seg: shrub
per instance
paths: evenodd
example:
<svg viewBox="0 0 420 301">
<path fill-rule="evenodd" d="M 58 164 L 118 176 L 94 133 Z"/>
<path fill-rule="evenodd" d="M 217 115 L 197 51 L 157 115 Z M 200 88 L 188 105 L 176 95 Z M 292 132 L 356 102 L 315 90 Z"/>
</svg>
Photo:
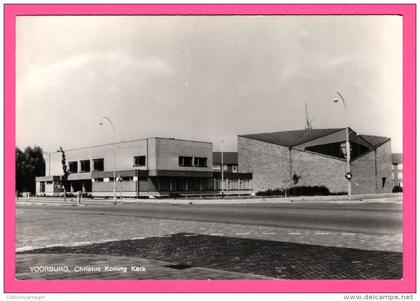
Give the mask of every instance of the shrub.
<svg viewBox="0 0 420 301">
<path fill-rule="evenodd" d="M 330 193 L 327 187 L 323 186 L 295 186 L 297 187 L 293 187 L 286 189 L 286 192 L 287 196 L 303 196 L 330 195 Z M 283 189 L 278 188 L 274 189 L 269 189 L 264 191 L 260 191 L 255 194 L 258 196 L 284 196 L 285 194 L 285 190 Z"/>
<path fill-rule="evenodd" d="M 279 188 L 272 190 L 273 189 L 269 189 L 265 191 L 258 191 L 256 194 L 256 196 L 269 196 L 284 195 L 284 190 L 283 190 Z"/>
<path fill-rule="evenodd" d="M 400 186 L 394 186 L 392 190 L 393 193 L 398 193 L 403 192 L 403 188 Z"/>
</svg>

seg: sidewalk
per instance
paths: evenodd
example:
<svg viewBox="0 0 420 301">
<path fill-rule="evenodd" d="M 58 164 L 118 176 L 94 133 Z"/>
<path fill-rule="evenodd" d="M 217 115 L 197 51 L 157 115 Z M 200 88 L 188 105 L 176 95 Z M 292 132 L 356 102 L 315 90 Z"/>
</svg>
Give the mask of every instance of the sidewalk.
<svg viewBox="0 0 420 301">
<path fill-rule="evenodd" d="M 163 199 L 154 198 L 146 199 L 137 199 L 129 198 L 117 199 L 117 204 L 142 203 L 153 203 L 176 204 L 261 204 L 270 204 L 293 203 L 329 203 L 342 204 L 359 202 L 370 203 L 402 203 L 402 193 L 395 193 L 393 194 L 353 195 L 350 201 L 347 196 L 313 196 L 280 198 L 260 197 L 237 199 L 217 199 L 195 198 L 189 198 L 171 199 L 167 198 Z M 63 198 L 53 197 L 31 197 L 29 198 L 18 198 L 16 203 L 60 205 L 65 206 L 77 205 L 77 197 L 67 197 L 67 201 L 64 202 Z M 112 198 L 108 199 L 101 199 L 97 198 L 93 199 L 87 198 L 82 198 L 82 204 L 114 204 L 114 200 Z"/>
<path fill-rule="evenodd" d="M 281 279 L 402 279 L 402 254 L 398 252 L 374 251 L 300 244 L 276 241 L 195 234 L 196 233 L 177 233 L 167 236 L 99 243 L 70 247 L 60 246 L 31 250 L 17 254 L 17 278 L 28 277 L 39 274 L 32 271 L 30 267 L 43 266 L 52 268 L 56 266 L 66 266 L 70 271 L 74 271 L 74 266 L 87 267 L 103 267 L 100 272 L 93 275 L 89 272 L 72 274 L 64 271 L 61 275 L 54 271 L 41 273 L 38 277 L 51 279 L 87 276 L 91 279 L 110 279 L 132 277 L 136 279 L 172 279 L 179 277 L 183 279 L 241 279 L 265 277 Z M 143 269 L 132 274 L 126 274 L 124 267 L 131 270 L 131 265 L 142 266 Z M 105 266 L 114 266 L 119 273 L 114 275 L 104 271 Z M 173 273 L 173 269 L 182 270 L 179 274 Z"/>
<path fill-rule="evenodd" d="M 17 254 L 16 259 L 16 277 L 18 280 L 33 279 L 70 279 L 85 280 L 90 279 L 123 280 L 150 280 L 154 279 L 163 280 L 227 280 L 262 279 L 268 280 L 274 278 L 246 273 L 233 272 L 199 267 L 191 267 L 183 269 L 171 268 L 172 263 L 163 261 L 134 257 L 87 254 Z M 42 267 L 53 267 L 57 270 L 62 270 L 54 272 L 42 271 Z M 34 270 L 32 273 L 31 266 Z"/>
</svg>

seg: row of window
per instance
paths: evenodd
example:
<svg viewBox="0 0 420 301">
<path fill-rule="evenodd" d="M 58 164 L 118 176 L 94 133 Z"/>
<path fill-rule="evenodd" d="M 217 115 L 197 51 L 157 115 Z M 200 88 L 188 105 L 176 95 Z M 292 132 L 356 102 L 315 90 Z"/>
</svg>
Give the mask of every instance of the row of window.
<svg viewBox="0 0 420 301">
<path fill-rule="evenodd" d="M 234 173 L 238 172 L 237 165 L 231 165 L 223 164 L 223 170 L 226 171 L 230 171 Z M 213 165 L 213 169 L 216 171 L 220 171 L 221 169 L 221 165 L 219 164 L 215 164 L 217 165 Z"/>
<path fill-rule="evenodd" d="M 169 179 L 161 178 L 161 179 L 152 180 L 157 190 L 162 191 L 192 191 L 215 190 L 220 190 L 222 186 L 220 180 L 216 179 Z M 224 179 L 224 190 L 230 190 L 249 189 L 250 180 L 233 179 L 234 180 Z M 93 182 L 113 182 L 115 178 L 111 177 L 106 179 L 100 178 L 94 179 Z M 133 177 L 123 177 L 121 178 L 117 178 L 117 181 L 134 181 Z"/>
<path fill-rule="evenodd" d="M 207 167 L 207 158 L 203 157 L 197 157 L 183 156 L 179 156 L 179 166 L 190 167 L 192 166 L 197 167 Z"/>
<path fill-rule="evenodd" d="M 104 169 L 104 159 L 94 159 L 92 160 L 93 164 L 93 171 L 103 171 Z M 81 160 L 80 163 L 80 172 L 90 172 L 91 170 L 90 160 Z M 70 173 L 77 173 L 78 171 L 78 162 L 76 161 L 72 161 L 68 163 Z"/>
<path fill-rule="evenodd" d="M 178 162 L 179 166 L 207 167 L 207 158 L 203 157 L 194 157 L 178 156 Z M 92 171 L 104 171 L 104 159 L 103 158 L 99 159 L 93 159 L 92 162 L 93 166 L 92 167 Z M 134 156 L 133 159 L 133 166 L 135 167 L 142 166 L 146 166 L 146 156 Z M 80 160 L 80 172 L 91 172 L 91 167 L 90 160 Z M 70 173 L 78 173 L 78 166 L 79 166 L 77 161 L 69 161 L 69 167 Z"/>
<path fill-rule="evenodd" d="M 192 166 L 197 167 L 207 167 L 207 158 L 203 157 L 199 157 L 179 156 L 179 166 L 183 166 L 190 167 Z M 92 167 L 92 171 L 104 171 L 104 158 L 94 159 L 92 161 L 93 166 Z M 146 165 L 146 156 L 133 156 L 133 167 L 141 167 Z M 91 172 L 91 160 L 80 160 L 80 173 Z M 78 173 L 78 166 L 79 166 L 77 161 L 72 161 L 68 163 L 70 173 Z"/>
<path fill-rule="evenodd" d="M 92 179 L 92 182 L 112 182 L 114 181 L 114 177 L 110 177 L 108 178 L 98 178 Z M 120 182 L 130 181 L 134 181 L 134 177 L 117 177 L 117 181 Z"/>
<path fill-rule="evenodd" d="M 104 160 L 105 159 L 102 158 L 98 159 L 93 159 L 92 162 L 93 166 L 92 167 L 92 171 L 104 171 Z M 80 163 L 80 171 L 81 173 L 90 172 L 91 170 L 91 160 L 81 160 Z M 133 159 L 133 166 L 136 167 L 141 166 L 145 166 L 146 162 L 146 156 L 134 156 Z M 78 173 L 78 162 L 76 161 L 72 161 L 68 163 L 70 173 Z"/>
</svg>

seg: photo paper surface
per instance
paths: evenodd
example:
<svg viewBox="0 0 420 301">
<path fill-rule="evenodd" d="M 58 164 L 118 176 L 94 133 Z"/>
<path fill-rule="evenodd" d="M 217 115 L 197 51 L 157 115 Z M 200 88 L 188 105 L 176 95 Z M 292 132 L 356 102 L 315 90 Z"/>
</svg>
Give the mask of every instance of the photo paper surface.
<svg viewBox="0 0 420 301">
<path fill-rule="evenodd" d="M 415 166 L 414 5 L 15 5 L 7 4 L 5 8 L 5 177 L 5 289 L 9 292 L 399 292 L 413 292 L 415 276 Z"/>
</svg>

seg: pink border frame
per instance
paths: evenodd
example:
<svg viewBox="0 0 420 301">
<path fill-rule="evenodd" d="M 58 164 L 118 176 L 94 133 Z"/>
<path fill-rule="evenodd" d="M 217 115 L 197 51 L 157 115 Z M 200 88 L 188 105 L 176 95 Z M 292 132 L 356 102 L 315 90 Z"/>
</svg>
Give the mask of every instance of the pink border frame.
<svg viewBox="0 0 420 301">
<path fill-rule="evenodd" d="M 5 138 L 4 142 L 5 190 L 4 212 L 5 216 L 5 260 L 4 290 L 8 293 L 48 293 L 71 292 L 95 293 L 166 292 L 273 292 L 327 293 L 340 292 L 354 293 L 375 292 L 412 293 L 416 291 L 416 263 L 415 244 L 416 234 L 415 205 L 416 179 L 415 171 L 416 161 L 415 153 L 416 125 L 415 105 L 416 93 L 416 48 L 415 44 L 416 4 L 391 5 L 374 4 L 362 5 L 335 4 L 293 5 L 271 4 L 264 5 L 244 4 L 194 4 L 190 5 L 166 4 L 149 5 L 137 4 L 121 5 L 115 4 L 45 4 L 4 4 L 5 37 L 4 46 L 5 85 L 4 122 Z M 142 280 L 138 281 L 128 280 L 15 280 L 15 131 L 15 38 L 16 16 L 45 15 L 232 15 L 242 15 L 401 15 L 403 19 L 403 139 L 404 158 L 403 229 L 404 233 L 403 246 L 403 280 L 228 280 L 203 281 L 197 280 Z"/>
</svg>

